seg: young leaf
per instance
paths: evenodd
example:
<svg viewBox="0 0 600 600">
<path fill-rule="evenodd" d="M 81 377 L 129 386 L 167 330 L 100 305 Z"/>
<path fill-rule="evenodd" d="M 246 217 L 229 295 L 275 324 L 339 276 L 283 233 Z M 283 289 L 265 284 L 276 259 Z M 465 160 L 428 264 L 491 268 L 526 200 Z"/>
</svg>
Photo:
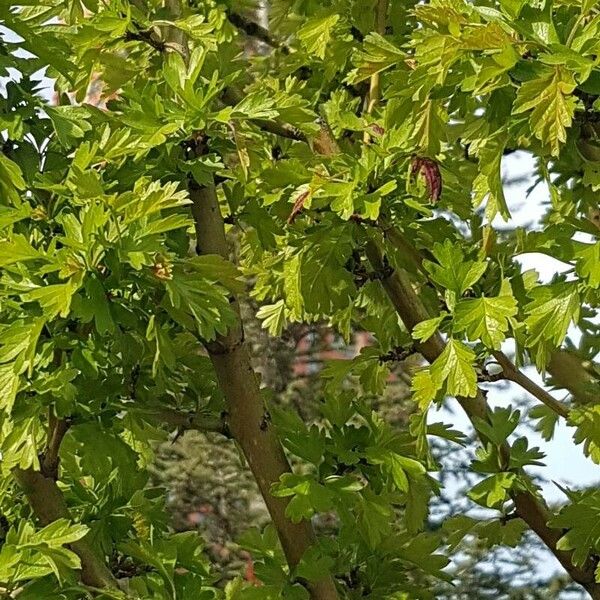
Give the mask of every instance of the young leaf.
<svg viewBox="0 0 600 600">
<path fill-rule="evenodd" d="M 499 350 L 509 328 L 509 319 L 517 314 L 517 302 L 511 294 L 492 298 L 484 297 L 473 299 L 462 299 L 458 301 L 454 311 L 453 329 L 458 332 L 465 331 L 468 339 L 472 341 L 480 340 L 489 348 Z"/>
<path fill-rule="evenodd" d="M 513 110 L 513 114 L 519 114 L 530 111 L 530 119 L 532 132 L 544 145 L 549 147 L 552 156 L 558 156 L 562 144 L 566 143 L 567 135 L 566 130 L 571 126 L 577 102 L 572 94 L 576 86 L 573 76 L 562 66 L 557 66 L 553 69 L 546 71 L 542 76 L 522 84 L 518 91 Z"/>
<path fill-rule="evenodd" d="M 454 396 L 473 397 L 477 394 L 477 376 L 474 367 L 475 359 L 475 355 L 472 350 L 457 340 L 450 339 L 441 355 L 437 358 L 431 366 L 431 379 L 439 386 L 445 382 L 447 393 Z"/>
</svg>

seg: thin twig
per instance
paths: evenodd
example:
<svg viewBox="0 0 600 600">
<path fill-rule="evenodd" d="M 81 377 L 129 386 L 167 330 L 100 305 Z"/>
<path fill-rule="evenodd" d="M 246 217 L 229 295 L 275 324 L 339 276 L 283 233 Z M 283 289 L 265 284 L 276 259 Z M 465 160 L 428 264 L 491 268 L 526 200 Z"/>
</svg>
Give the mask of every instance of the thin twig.
<svg viewBox="0 0 600 600">
<path fill-rule="evenodd" d="M 537 384 L 519 370 L 509 358 L 502 352 L 497 351 L 492 354 L 502 368 L 505 379 L 517 384 L 534 396 L 550 409 L 563 418 L 567 418 L 569 412 L 567 407 L 562 403 L 549 394 L 546 390 Z"/>
<path fill-rule="evenodd" d="M 369 90 L 367 97 L 365 100 L 367 114 L 371 114 L 378 103 L 381 95 L 381 80 L 380 73 L 378 72 L 371 75 Z M 388 0 L 378 0 L 375 10 L 375 31 L 381 35 L 385 34 L 388 5 Z M 365 130 L 364 137 L 365 143 L 368 143 L 370 139 L 370 134 Z"/>
<path fill-rule="evenodd" d="M 293 125 L 273 119 L 251 119 L 250 121 L 262 130 L 282 137 L 298 141 L 307 142 L 308 140 L 305 134 Z M 243 98 L 243 94 L 234 88 L 229 87 L 224 89 L 221 95 L 221 99 L 227 106 L 236 106 Z"/>
<path fill-rule="evenodd" d="M 134 32 L 126 32 L 124 36 L 125 41 L 136 41 L 144 43 L 150 46 L 157 51 L 162 53 L 166 50 L 166 45 L 164 41 L 155 38 L 151 30 L 141 30 Z"/>
<path fill-rule="evenodd" d="M 231 436 L 227 422 L 226 414 L 224 413 L 219 416 L 199 413 L 190 413 L 170 408 L 165 407 L 154 409 L 150 408 L 146 409 L 135 409 L 138 413 L 152 417 L 181 430 L 194 430 L 217 433 L 229 438 Z"/>
<path fill-rule="evenodd" d="M 281 50 L 285 54 L 289 54 L 290 50 L 288 46 L 273 37 L 269 31 L 257 23 L 240 14 L 229 11 L 228 10 L 227 15 L 228 20 L 238 29 L 244 32 L 247 36 L 255 38 L 273 48 Z"/>
</svg>

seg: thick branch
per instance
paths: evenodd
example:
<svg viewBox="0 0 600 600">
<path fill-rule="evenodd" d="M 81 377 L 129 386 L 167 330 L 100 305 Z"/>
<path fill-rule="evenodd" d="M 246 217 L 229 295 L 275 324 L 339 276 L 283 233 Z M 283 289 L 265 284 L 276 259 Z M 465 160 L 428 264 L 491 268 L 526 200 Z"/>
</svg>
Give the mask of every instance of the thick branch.
<svg viewBox="0 0 600 600">
<path fill-rule="evenodd" d="M 52 477 L 46 477 L 43 473 L 30 469 L 16 469 L 12 472 L 27 498 L 35 515 L 42 525 L 45 526 L 59 519 L 63 518 L 72 520 L 64 498 L 55 481 Z M 70 548 L 80 557 L 82 571 L 81 578 L 84 584 L 98 588 L 117 588 L 117 582 L 103 560 L 85 538 L 70 544 Z"/>
<path fill-rule="evenodd" d="M 557 350 L 552 353 L 548 367 L 548 371 L 552 377 L 552 383 L 559 387 L 566 389 L 572 394 L 574 400 L 580 404 L 590 404 L 600 402 L 600 382 L 599 378 L 595 377 L 592 371 L 587 369 L 582 359 L 576 354 L 568 350 Z"/>
<path fill-rule="evenodd" d="M 13 474 L 25 494 L 34 513 L 42 525 L 47 525 L 61 518 L 71 519 L 64 497 L 57 485 L 59 461 L 59 452 L 62 441 L 69 428 L 69 421 L 57 418 L 50 412 L 49 417 L 47 446 L 43 454 L 40 458 L 40 472 L 33 469 L 14 469 Z M 116 580 L 100 556 L 96 554 L 92 547 L 84 538 L 69 545 L 80 558 L 82 571 L 81 579 L 85 584 L 100 588 L 117 588 Z"/>
<path fill-rule="evenodd" d="M 231 433 L 240 446 L 260 489 L 276 529 L 290 567 L 296 566 L 308 548 L 315 543 L 315 536 L 310 522 L 292 523 L 285 514 L 289 499 L 274 497 L 270 491 L 272 485 L 279 481 L 280 477 L 291 470 L 262 399 L 258 379 L 251 364 L 240 318 L 238 326 L 231 329 L 228 334 L 205 345 L 214 366 L 219 384 L 225 396 Z M 192 183 L 190 190 L 197 240 L 197 249 L 200 254 L 216 254 L 225 257 L 229 255 L 223 220 L 214 186 L 201 187 Z M 330 576 L 325 576 L 321 581 L 309 585 L 311 596 L 314 600 L 334 600 L 338 598 L 334 583 Z M 231 304 L 240 316 L 237 300 Z"/>
<path fill-rule="evenodd" d="M 251 364 L 248 350 L 244 340 L 244 332 L 237 300 L 232 297 L 231 306 L 238 314 L 238 323 L 230 329 L 226 335 L 220 335 L 213 341 L 205 344 L 208 353 L 215 370 L 217 380 L 225 398 L 229 427 L 232 435 L 240 447 L 254 476 L 271 517 L 289 565 L 292 570 L 316 540 L 311 521 L 292 522 L 285 514 L 289 499 L 276 497 L 271 494 L 271 487 L 278 482 L 283 474 L 292 472 L 262 399 L 258 378 Z M 214 184 L 200 186 L 191 179 L 188 184 L 196 233 L 196 247 L 199 254 L 218 255 L 228 259 L 229 253 L 225 235 L 225 227 Z M 332 577 L 326 573 L 320 581 L 308 584 L 312 600 L 339 600 Z M 180 0 L 166 0 L 166 5 L 171 16 L 176 17 L 181 13 Z M 169 28 L 166 33 L 172 40 L 174 36 L 187 48 L 187 40 Z"/>
<path fill-rule="evenodd" d="M 288 563 L 291 569 L 298 565 L 303 555 L 317 541 L 310 521 L 292 522 L 285 514 L 289 499 L 276 497 L 271 494 L 271 487 L 278 482 L 283 474 L 292 472 L 262 399 L 258 378 L 251 364 L 249 353 L 244 340 L 244 332 L 237 300 L 232 297 L 231 306 L 238 314 L 238 323 L 225 335 L 219 335 L 215 340 L 205 344 L 216 374 L 217 380 L 225 398 L 229 428 L 232 435 L 241 448 L 260 490 L 276 530 Z M 196 233 L 196 247 L 199 254 L 218 255 L 228 259 L 229 252 L 225 234 L 225 227 L 214 184 L 200 186 L 191 179 L 188 184 Z M 308 584 L 312 600 L 339 600 L 332 577 L 326 573 L 320 581 Z M 179 0 L 166 0 L 167 9 L 174 18 L 182 11 Z M 166 33 L 172 40 L 175 36 L 187 49 L 187 40 L 169 28 Z"/>
</svg>

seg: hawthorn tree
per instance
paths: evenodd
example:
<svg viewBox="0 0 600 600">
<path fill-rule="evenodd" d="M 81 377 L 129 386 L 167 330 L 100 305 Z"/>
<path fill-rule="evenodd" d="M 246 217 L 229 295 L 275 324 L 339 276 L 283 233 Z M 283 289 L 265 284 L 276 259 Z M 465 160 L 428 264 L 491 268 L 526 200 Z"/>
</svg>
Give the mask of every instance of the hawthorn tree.
<svg viewBox="0 0 600 600">
<path fill-rule="evenodd" d="M 0 5 L 0 20 L 11 33 L 0 46 L 1 68 L 10 79 L 0 100 L 2 136 L 0 159 L 0 390 L 1 515 L 0 580 L 4 597 L 23 600 L 88 598 L 245 599 L 433 598 L 431 578 L 450 579 L 446 568 L 463 538 L 491 546 L 515 547 L 528 529 L 540 539 L 573 581 L 595 599 L 600 598 L 600 490 L 565 490 L 569 502 L 555 510 L 548 507 L 527 467 L 543 463 L 543 453 L 515 431 L 520 422 L 533 420 L 548 440 L 561 419 L 573 427 L 581 452 L 600 463 L 599 324 L 600 253 L 598 192 L 600 188 L 600 10 L 593 0 L 270 1 L 268 28 L 249 17 L 249 2 L 198 0 L 21 0 L 17 6 Z M 154 443 L 189 429 L 215 432 L 238 448 L 262 495 L 272 523 L 265 530 L 250 530 L 241 542 L 254 555 L 257 581 L 217 581 L 195 532 L 172 533 L 166 522 L 163 492 L 147 484 Z M 273 403 L 252 362 L 237 299 L 250 297 L 268 334 L 281 337 L 295 324 L 325 323 L 343 339 L 358 329 L 372 333 L 373 343 L 352 360 L 330 362 L 324 369 L 318 426 Z M 469 445 L 464 433 L 426 419 L 430 407 L 445 402 L 464 410 L 478 436 L 469 500 L 489 510 L 484 520 L 458 513 L 433 532 L 428 525 L 428 504 L 439 491 L 434 437 Z M 535 180 L 550 190 L 550 201 L 535 230 L 497 227 L 512 215 L 501 181 L 502 156 L 521 149 L 536 157 Z M 388 385 L 391 364 L 411 358 L 412 415 L 405 426 L 390 423 L 375 407 Z M 511 380 L 532 396 L 532 411 L 488 407 L 485 388 Z M 545 284 L 516 260 L 525 252 L 544 253 L 564 263 L 569 270 Z M 523 368 L 534 367 L 549 385 L 570 392 L 562 402 L 529 378 Z M 316 537 L 312 521 L 326 514 L 336 527 Z M 54 83 L 56 102 L 40 92 L 40 71 Z M 99 105 L 85 102 L 92 86 Z"/>
</svg>

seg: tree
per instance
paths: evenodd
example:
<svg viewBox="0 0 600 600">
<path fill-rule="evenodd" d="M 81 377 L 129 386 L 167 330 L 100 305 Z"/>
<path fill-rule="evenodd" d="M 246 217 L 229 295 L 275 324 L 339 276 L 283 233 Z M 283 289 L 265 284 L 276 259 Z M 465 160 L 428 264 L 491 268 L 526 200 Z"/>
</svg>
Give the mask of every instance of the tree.
<svg viewBox="0 0 600 600">
<path fill-rule="evenodd" d="M 0 102 L 4 144 L 0 156 L 0 284 L 2 289 L 0 355 L 3 543 L 0 552 L 0 577 L 6 598 L 310 598 L 426 598 L 435 596 L 435 581 L 453 579 L 446 567 L 464 540 L 514 548 L 528 529 L 541 540 L 576 585 L 600 599 L 599 489 L 566 490 L 567 504 L 550 509 L 527 468 L 541 463 L 544 454 L 515 432 L 519 422 L 533 419 L 547 439 L 560 418 L 573 426 L 583 453 L 600 463 L 600 420 L 598 355 L 600 134 L 599 9 L 590 0 L 388 2 L 384 0 L 272 1 L 268 29 L 247 18 L 246 3 L 167 0 L 23 0 L 18 7 L 0 6 L 0 19 L 15 36 L 1 45 L 2 67 L 11 78 Z M 218 581 L 195 532 L 173 533 L 166 524 L 163 493 L 147 483 L 155 443 L 190 428 L 222 435 L 240 450 L 268 509 L 271 525 L 245 533 L 241 543 L 255 558 L 256 581 Z M 273 402 L 252 363 L 239 301 L 249 297 L 260 307 L 256 313 L 271 336 L 280 337 L 294 324 L 325 323 L 344 339 L 356 330 L 370 331 L 375 341 L 354 359 L 326 364 L 317 426 Z M 428 506 L 438 491 L 436 438 L 476 447 L 469 500 L 488 510 L 486 519 L 456 513 L 435 529 L 428 520 Z M 520 149 L 536 156 L 536 181 L 549 187 L 551 200 L 535 231 L 496 227 L 512 218 L 501 180 L 502 156 Z M 376 407 L 389 382 L 390 365 L 410 358 L 412 402 L 408 424 L 390 423 Z M 513 381 L 530 394 L 535 404 L 528 414 L 510 406 L 490 410 L 484 389 L 503 380 Z M 522 252 L 542 252 L 569 265 L 570 271 L 544 284 L 515 260 Z M 431 405 L 455 402 L 469 417 L 479 441 L 426 419 Z M 559 401 L 525 374 L 525 366 L 535 367 L 549 385 L 569 391 L 569 401 Z M 55 82 L 57 102 L 48 102 L 38 93 L 40 69 Z M 83 102 L 92 81 L 100 91 L 100 108 Z M 314 531 L 317 515 L 327 515 L 336 533 Z"/>
</svg>

